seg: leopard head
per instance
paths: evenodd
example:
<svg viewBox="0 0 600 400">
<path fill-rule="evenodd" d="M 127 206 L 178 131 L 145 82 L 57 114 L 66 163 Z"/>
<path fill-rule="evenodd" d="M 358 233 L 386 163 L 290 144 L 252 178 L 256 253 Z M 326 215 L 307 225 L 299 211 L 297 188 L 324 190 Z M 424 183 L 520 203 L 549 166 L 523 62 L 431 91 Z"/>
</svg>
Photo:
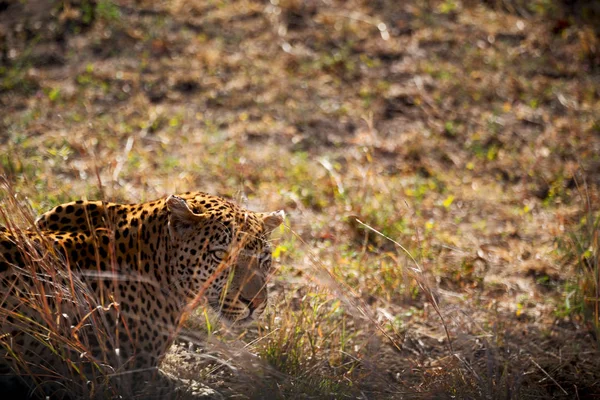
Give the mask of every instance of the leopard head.
<svg viewBox="0 0 600 400">
<path fill-rule="evenodd" d="M 240 208 L 232 203 L 213 196 L 187 200 L 177 196 L 171 196 L 166 200 L 169 213 L 169 237 L 171 245 L 171 268 L 178 281 L 178 285 L 189 303 L 204 297 L 213 309 L 228 322 L 247 323 L 258 318 L 265 309 L 267 302 L 266 282 L 272 268 L 271 249 L 269 238 L 272 231 L 283 222 L 284 212 L 257 213 Z"/>
</svg>

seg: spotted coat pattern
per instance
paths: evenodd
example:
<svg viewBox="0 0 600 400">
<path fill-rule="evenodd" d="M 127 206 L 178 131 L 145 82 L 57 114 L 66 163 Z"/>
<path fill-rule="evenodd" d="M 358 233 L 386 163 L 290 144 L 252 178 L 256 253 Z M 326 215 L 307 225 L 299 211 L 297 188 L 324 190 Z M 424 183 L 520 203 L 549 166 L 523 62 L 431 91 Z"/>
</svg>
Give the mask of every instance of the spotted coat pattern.
<svg viewBox="0 0 600 400">
<path fill-rule="evenodd" d="M 40 254 L 46 252 L 56 253 L 64 276 L 78 276 L 79 288 L 74 287 L 71 279 L 63 279 L 65 286 L 72 286 L 71 296 L 59 308 L 56 292 L 41 304 L 49 303 L 53 313 L 50 323 L 59 323 L 71 313 L 73 304 L 81 305 L 76 296 L 94 299 L 92 303 L 114 312 L 96 313 L 94 309 L 79 311 L 79 315 L 88 315 L 85 321 L 70 321 L 72 334 L 80 340 L 86 326 L 98 319 L 110 333 L 105 336 L 90 335 L 86 342 L 90 344 L 92 356 L 120 370 L 156 368 L 169 347 L 186 313 L 205 301 L 227 321 L 247 323 L 260 316 L 267 303 L 266 279 L 271 271 L 271 248 L 268 240 L 272 230 L 283 222 L 283 212 L 261 213 L 249 211 L 219 197 L 197 192 L 183 194 L 141 204 L 120 204 L 97 201 L 77 201 L 57 206 L 37 219 L 36 228 L 18 234 L 5 228 L 0 231 L 0 310 L 0 338 L 4 347 L 0 364 L 9 365 L 13 352 L 32 359 L 31 365 L 38 365 L 44 356 L 44 344 L 16 327 L 15 319 L 23 320 L 23 312 L 34 320 L 44 319 L 24 300 L 26 292 L 36 295 L 40 281 L 57 280 L 55 274 L 31 261 L 31 249 L 25 249 L 22 243 L 30 241 Z"/>
</svg>

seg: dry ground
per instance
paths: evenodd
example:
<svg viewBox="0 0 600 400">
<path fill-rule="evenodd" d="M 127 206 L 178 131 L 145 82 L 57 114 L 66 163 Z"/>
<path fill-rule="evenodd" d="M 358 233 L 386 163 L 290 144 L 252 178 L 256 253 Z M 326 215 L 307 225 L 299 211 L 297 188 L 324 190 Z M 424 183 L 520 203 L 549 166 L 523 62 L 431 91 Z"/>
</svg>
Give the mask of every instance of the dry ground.
<svg viewBox="0 0 600 400">
<path fill-rule="evenodd" d="M 22 199 L 38 213 L 67 200 L 83 198 L 136 202 L 194 189 L 234 198 L 253 209 L 286 209 L 289 229 L 280 231 L 275 254 L 280 269 L 272 281 L 273 301 L 263 321 L 250 329 L 228 328 L 198 312 L 163 367 L 171 373 L 203 382 L 225 397 L 248 398 L 600 398 L 597 316 L 598 226 L 600 171 L 600 41 L 591 18 L 599 14 L 593 2 L 579 2 L 576 9 L 560 8 L 558 2 L 478 1 L 311 0 L 233 1 L 160 1 L 138 0 L 0 2 L 0 167 Z M 394 243 L 363 226 L 357 219 L 395 240 L 415 257 L 417 264 Z"/>
</svg>

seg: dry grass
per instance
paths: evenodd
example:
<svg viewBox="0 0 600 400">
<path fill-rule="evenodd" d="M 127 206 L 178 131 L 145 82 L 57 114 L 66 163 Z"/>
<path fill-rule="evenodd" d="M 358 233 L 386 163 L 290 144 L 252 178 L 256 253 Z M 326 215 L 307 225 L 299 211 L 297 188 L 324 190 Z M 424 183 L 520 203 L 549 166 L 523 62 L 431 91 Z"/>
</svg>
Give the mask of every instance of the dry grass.
<svg viewBox="0 0 600 400">
<path fill-rule="evenodd" d="M 135 202 L 195 189 L 234 198 L 255 210 L 285 209 L 290 219 L 274 243 L 279 270 L 271 280 L 271 304 L 263 320 L 254 328 L 227 327 L 201 312 L 189 319 L 187 330 L 162 367 L 172 374 L 206 383 L 224 396 L 291 398 L 592 398 L 598 394 L 598 247 L 600 139 L 599 42 L 592 11 L 567 15 L 559 2 L 390 1 L 304 2 L 213 1 L 167 2 L 99 0 L 95 2 L 48 2 L 48 10 L 20 5 L 1 13 L 0 50 L 6 62 L 0 67 L 1 166 L 22 204 L 31 204 L 35 214 L 75 197 Z M 26 227 L 28 221 L 10 212 L 7 218 L 15 227 Z M 415 262 L 392 241 L 401 244 L 419 263 Z M 358 220 L 381 232 L 385 237 L 361 225 Z"/>
<path fill-rule="evenodd" d="M 3 293 L 0 311 L 0 324 L 3 333 L 1 342 L 8 364 L 18 376 L 22 376 L 32 395 L 61 398 L 70 393 L 77 393 L 84 397 L 94 397 L 96 390 L 108 377 L 108 373 L 103 366 L 102 359 L 92 357 L 88 340 L 94 338 L 101 343 L 105 343 L 104 338 L 115 334 L 106 327 L 102 315 L 113 306 L 102 309 L 89 288 L 64 262 L 48 240 L 36 240 L 36 234 L 30 235 L 23 227 L 33 227 L 32 213 L 28 205 L 18 200 L 10 185 L 3 181 L 2 191 L 3 202 L 0 214 L 7 231 L 15 241 L 20 260 L 12 259 L 13 263 L 18 265 L 13 274 L 4 274 L 2 282 Z M 22 344 L 23 339 L 38 344 L 38 350 L 24 348 Z M 13 279 L 29 282 L 18 289 L 13 283 Z"/>
<path fill-rule="evenodd" d="M 36 398 L 115 398 L 120 396 L 130 398 L 161 398 L 174 395 L 175 386 L 156 375 L 152 384 L 140 385 L 140 381 L 153 372 L 125 370 L 116 360 L 114 348 L 119 348 L 120 330 L 128 330 L 125 320 L 116 327 L 110 322 L 123 318 L 119 303 L 114 300 L 114 294 L 106 293 L 106 299 L 100 299 L 81 275 L 62 257 L 57 248 L 34 227 L 31 208 L 18 199 L 9 182 L 2 182 L 3 201 L 0 210 L 0 218 L 17 247 L 19 259 L 2 260 L 15 264 L 3 277 L 1 282 L 0 324 L 2 331 L 0 341 L 5 359 L 2 367 L 11 367 L 13 378 L 2 377 L 8 397 L 21 398 L 27 395 Z M 26 283 L 16 285 L 15 280 Z"/>
</svg>

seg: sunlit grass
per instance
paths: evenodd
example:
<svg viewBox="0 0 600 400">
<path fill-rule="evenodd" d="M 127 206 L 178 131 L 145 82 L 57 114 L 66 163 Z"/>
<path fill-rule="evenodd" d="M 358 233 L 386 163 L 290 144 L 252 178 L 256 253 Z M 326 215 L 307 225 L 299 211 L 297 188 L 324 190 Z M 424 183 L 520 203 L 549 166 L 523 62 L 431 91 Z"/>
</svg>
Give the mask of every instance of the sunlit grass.
<svg viewBox="0 0 600 400">
<path fill-rule="evenodd" d="M 265 319 L 256 326 L 227 328 L 201 312 L 187 326 L 205 339 L 240 347 L 260 360 L 261 370 L 241 356 L 215 356 L 225 367 L 209 366 L 200 377 L 227 393 L 239 394 L 260 380 L 276 398 L 312 397 L 435 396 L 482 398 L 517 398 L 524 393 L 545 396 L 581 387 L 582 372 L 598 369 L 577 357 L 578 373 L 569 369 L 574 344 L 592 346 L 586 331 L 598 331 L 598 286 L 597 89 L 598 44 L 591 25 L 570 22 L 556 34 L 559 2 L 366 2 L 186 2 L 161 3 L 123 1 L 86 2 L 50 15 L 56 25 L 46 39 L 10 36 L 17 55 L 0 68 L 3 136 L 0 140 L 0 168 L 29 214 L 9 213 L 8 219 L 22 230 L 33 216 L 63 202 L 81 198 L 138 202 L 192 189 L 229 197 L 254 210 L 284 208 L 290 217 L 288 227 L 273 244 L 278 268 L 270 283 L 273 295 Z M 63 34 L 64 64 L 44 65 L 33 50 L 56 39 L 53 34 Z M 422 266 L 422 282 L 409 272 L 414 263 L 388 239 L 357 223 L 357 219 L 404 246 Z M 222 371 L 250 373 L 250 381 L 218 385 Z M 588 192 L 581 202 L 574 176 L 579 169 L 588 181 Z M 431 307 L 430 298 L 439 300 L 444 325 Z M 456 352 L 448 351 L 443 327 L 447 327 Z"/>
</svg>

